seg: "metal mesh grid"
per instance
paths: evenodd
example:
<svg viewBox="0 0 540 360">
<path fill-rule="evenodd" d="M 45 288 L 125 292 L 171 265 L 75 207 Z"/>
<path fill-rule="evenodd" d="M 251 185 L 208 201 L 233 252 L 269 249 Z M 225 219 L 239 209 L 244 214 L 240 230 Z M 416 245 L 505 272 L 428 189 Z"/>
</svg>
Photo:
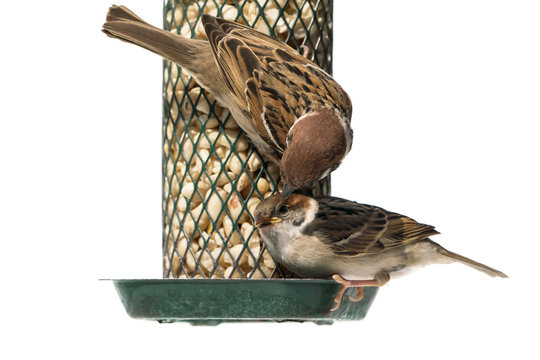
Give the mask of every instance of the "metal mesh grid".
<svg viewBox="0 0 540 360">
<path fill-rule="evenodd" d="M 255 278 L 288 277 L 293 275 L 274 263 L 253 225 L 253 210 L 261 200 L 281 190 L 278 166 L 264 161 L 230 115 L 229 111 L 218 104 L 213 95 L 204 90 L 176 64 L 164 60 L 163 102 L 164 106 L 163 127 L 163 250 L 164 260 L 163 273 L 165 278 Z M 311 59 L 329 73 L 332 69 L 332 0 L 231 0 L 181 1 L 167 0 L 164 5 L 164 28 L 186 37 L 207 39 L 199 17 L 205 13 L 246 24 L 262 32 L 278 38 L 296 49 L 308 49 Z M 315 196 L 328 195 L 330 190 L 330 179 L 326 178 L 317 183 L 310 193 Z"/>
</svg>

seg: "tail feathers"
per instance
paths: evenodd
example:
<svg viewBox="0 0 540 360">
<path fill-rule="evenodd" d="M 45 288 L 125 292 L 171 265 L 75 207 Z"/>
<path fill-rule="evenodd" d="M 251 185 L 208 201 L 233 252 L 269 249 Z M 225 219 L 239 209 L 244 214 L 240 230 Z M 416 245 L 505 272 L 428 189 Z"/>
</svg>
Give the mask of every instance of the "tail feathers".
<svg viewBox="0 0 540 360">
<path fill-rule="evenodd" d="M 216 65 L 209 43 L 205 41 L 185 38 L 174 33 L 152 26 L 144 21 L 125 6 L 112 6 L 108 12 L 106 20 L 101 30 L 107 35 L 139 46 L 157 54 L 181 66 L 186 73 L 194 77 L 198 84 L 213 93 L 221 104 L 227 104 L 226 97 L 229 92 Z"/>
<path fill-rule="evenodd" d="M 124 20 L 138 22 L 149 25 L 147 23 L 129 9 L 127 7 L 123 6 L 112 5 L 109 9 L 107 15 L 106 20 L 107 22 Z"/>
<path fill-rule="evenodd" d="M 113 21 L 104 23 L 102 31 L 111 37 L 135 44 L 157 54 L 182 66 L 186 66 L 188 63 L 192 62 L 195 54 L 190 49 L 188 44 L 185 42 L 190 41 L 174 35 L 146 24 L 132 21 Z"/>
<path fill-rule="evenodd" d="M 188 69 L 192 67 L 196 61 L 196 57 L 202 52 L 204 55 L 204 48 L 209 46 L 202 41 L 184 38 L 170 32 L 155 27 L 145 22 L 128 9 L 122 6 L 114 6 L 109 9 L 106 22 L 103 24 L 102 31 L 109 36 L 115 38 L 137 45 L 155 53 Z"/>
<path fill-rule="evenodd" d="M 493 277 L 498 277 L 507 278 L 507 275 L 500 271 L 485 265 L 463 256 L 452 252 L 445 249 L 439 246 L 438 252 L 443 255 L 463 264 L 469 266 L 486 274 Z"/>
</svg>

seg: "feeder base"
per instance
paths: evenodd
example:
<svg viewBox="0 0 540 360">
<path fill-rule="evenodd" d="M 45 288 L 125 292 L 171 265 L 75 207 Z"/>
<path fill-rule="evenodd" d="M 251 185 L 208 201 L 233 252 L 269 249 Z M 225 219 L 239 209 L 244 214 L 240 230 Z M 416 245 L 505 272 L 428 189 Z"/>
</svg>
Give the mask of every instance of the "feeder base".
<svg viewBox="0 0 540 360">
<path fill-rule="evenodd" d="M 345 296 L 339 309 L 333 312 L 328 311 L 334 306 L 333 300 L 341 285 L 331 280 L 307 279 L 151 279 L 121 280 L 112 280 L 128 315 L 133 318 L 157 321 L 161 323 L 180 322 L 188 322 L 194 325 L 217 325 L 223 322 L 254 321 L 295 321 L 299 322 L 310 321 L 320 324 L 330 324 L 335 320 L 359 320 L 364 318 L 378 290 L 375 286 L 364 288 L 364 298 L 358 302 L 352 302 Z M 346 295 L 356 296 L 356 289 L 348 289 Z"/>
</svg>

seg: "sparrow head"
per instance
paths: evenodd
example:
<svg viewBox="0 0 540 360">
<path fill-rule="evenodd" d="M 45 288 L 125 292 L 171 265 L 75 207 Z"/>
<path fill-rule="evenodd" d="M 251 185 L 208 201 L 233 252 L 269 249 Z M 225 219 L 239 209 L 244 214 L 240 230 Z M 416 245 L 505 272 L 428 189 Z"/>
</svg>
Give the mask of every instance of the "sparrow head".
<svg viewBox="0 0 540 360">
<path fill-rule="evenodd" d="M 338 167 L 346 153 L 349 151 L 352 140 L 352 131 L 348 125 L 347 121 L 342 120 L 335 111 L 325 109 L 319 111 L 307 113 L 298 119 L 289 131 L 287 141 L 288 145 L 283 154 L 280 166 L 280 171 L 284 184 L 282 198 L 285 198 L 295 190 L 303 188 L 315 181 L 323 178 Z"/>
<path fill-rule="evenodd" d="M 279 193 L 265 199 L 258 204 L 255 210 L 255 225 L 260 229 L 283 227 L 297 228 L 299 230 L 312 221 L 318 209 L 318 205 L 315 200 L 306 196 L 298 194 L 292 194 L 283 199 Z"/>
<path fill-rule="evenodd" d="M 319 206 L 317 201 L 309 197 L 298 194 L 293 194 L 288 196 L 283 200 L 279 194 L 275 194 L 259 203 L 255 210 L 255 224 L 258 230 L 260 236 L 264 242 L 269 253 L 274 260 L 301 277 L 313 276 L 310 272 L 305 272 L 303 267 L 292 249 L 298 245 L 298 241 L 305 237 L 304 233 L 304 229 L 312 223 L 318 211 Z M 314 259 L 307 259 L 308 263 Z"/>
</svg>

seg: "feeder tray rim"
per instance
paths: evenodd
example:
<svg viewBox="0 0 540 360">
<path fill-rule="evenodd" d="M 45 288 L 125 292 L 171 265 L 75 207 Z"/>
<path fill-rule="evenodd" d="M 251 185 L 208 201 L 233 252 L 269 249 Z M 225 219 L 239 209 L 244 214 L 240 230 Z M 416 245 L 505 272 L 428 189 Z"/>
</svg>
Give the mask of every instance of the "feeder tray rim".
<svg viewBox="0 0 540 360">
<path fill-rule="evenodd" d="M 358 302 L 351 302 L 348 297 L 343 300 L 340 308 L 334 312 L 329 311 L 334 304 L 333 300 L 341 285 L 333 280 L 295 278 L 287 279 L 191 279 L 125 279 L 111 280 L 128 314 L 132 318 L 162 322 L 189 322 L 196 324 L 214 325 L 221 322 L 238 321 L 313 321 L 319 323 L 327 323 L 336 320 L 359 320 L 364 318 L 378 290 L 376 287 L 366 287 L 364 293 L 364 298 Z M 357 289 L 349 289 L 347 293 L 354 296 Z"/>
<path fill-rule="evenodd" d="M 185 281 L 196 281 L 211 282 L 215 281 L 219 282 L 223 281 L 246 282 L 244 281 L 251 282 L 306 282 L 313 283 L 328 284 L 333 283 L 338 284 L 336 281 L 328 279 L 308 278 L 263 278 L 259 279 L 239 278 L 215 278 L 211 279 L 197 278 L 184 278 L 180 279 L 176 278 L 145 278 L 131 279 L 123 278 L 119 279 L 109 278 L 104 279 L 99 279 L 99 281 L 126 282 L 139 282 L 158 281 L 161 283 L 169 282 L 173 283 Z"/>
</svg>

